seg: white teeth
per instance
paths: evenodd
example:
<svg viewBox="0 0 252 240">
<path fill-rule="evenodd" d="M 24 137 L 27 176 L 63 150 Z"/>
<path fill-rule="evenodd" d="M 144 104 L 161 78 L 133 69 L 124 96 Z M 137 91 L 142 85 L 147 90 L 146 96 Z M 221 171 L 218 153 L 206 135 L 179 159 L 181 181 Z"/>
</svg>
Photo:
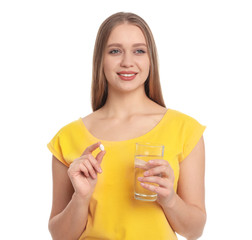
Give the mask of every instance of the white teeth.
<svg viewBox="0 0 252 240">
<path fill-rule="evenodd" d="M 125 77 L 130 77 L 136 75 L 134 74 L 118 74 Z"/>
</svg>

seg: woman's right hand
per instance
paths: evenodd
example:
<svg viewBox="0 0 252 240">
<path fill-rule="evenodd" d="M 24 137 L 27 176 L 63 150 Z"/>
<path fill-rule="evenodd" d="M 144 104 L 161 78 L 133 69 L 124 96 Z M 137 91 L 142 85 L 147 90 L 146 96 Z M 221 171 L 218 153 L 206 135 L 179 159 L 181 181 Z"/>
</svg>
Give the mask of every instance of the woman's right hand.
<svg viewBox="0 0 252 240">
<path fill-rule="evenodd" d="M 100 165 L 104 156 L 106 152 L 107 151 L 102 151 L 97 154 L 96 159 L 92 154 L 93 151 L 98 148 L 101 143 L 99 142 L 98 142 L 94 144 L 86 148 L 86 149 L 81 156 L 73 161 L 70 165 L 68 171 L 68 175 L 72 183 L 73 187 L 75 191 L 75 194 L 83 199 L 90 199 L 91 197 L 97 182 L 97 173 L 101 173 L 102 172 L 101 167 Z"/>
</svg>

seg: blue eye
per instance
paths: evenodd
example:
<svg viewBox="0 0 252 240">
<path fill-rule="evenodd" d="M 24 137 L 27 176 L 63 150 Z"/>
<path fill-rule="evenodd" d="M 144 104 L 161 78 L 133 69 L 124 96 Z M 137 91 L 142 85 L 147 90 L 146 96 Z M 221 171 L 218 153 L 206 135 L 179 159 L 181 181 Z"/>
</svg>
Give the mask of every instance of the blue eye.
<svg viewBox="0 0 252 240">
<path fill-rule="evenodd" d="M 146 52 L 143 50 L 139 50 L 141 49 L 137 50 L 136 51 L 137 54 L 142 54 Z"/>
<path fill-rule="evenodd" d="M 119 50 L 118 49 L 114 49 L 109 52 L 111 54 L 115 54 L 119 53 Z"/>
</svg>

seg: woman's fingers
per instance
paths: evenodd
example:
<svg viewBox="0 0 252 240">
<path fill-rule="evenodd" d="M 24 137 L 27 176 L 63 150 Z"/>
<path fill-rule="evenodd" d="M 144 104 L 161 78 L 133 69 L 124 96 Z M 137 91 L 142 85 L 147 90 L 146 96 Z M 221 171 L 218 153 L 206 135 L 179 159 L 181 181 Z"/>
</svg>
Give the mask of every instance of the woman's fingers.
<svg viewBox="0 0 252 240">
<path fill-rule="evenodd" d="M 170 201 L 175 196 L 175 192 L 173 188 L 174 182 L 174 173 L 172 168 L 168 162 L 168 161 L 161 159 L 155 159 L 153 160 L 148 161 L 147 166 L 148 166 L 148 170 L 144 172 L 144 177 L 139 177 L 138 180 L 142 183 L 140 183 L 142 187 L 153 192 L 157 193 L 157 201 L 160 205 L 165 204 Z"/>
<path fill-rule="evenodd" d="M 144 172 L 144 175 L 145 177 L 150 176 L 160 176 L 165 178 L 169 178 L 170 180 L 174 180 L 174 176 L 173 171 L 169 165 L 161 165 L 163 166 L 159 166 L 151 168 Z"/>
<path fill-rule="evenodd" d="M 168 183 L 167 180 L 167 179 L 156 176 L 153 176 L 149 177 L 140 177 L 137 179 L 141 182 L 147 183 L 145 182 L 151 183 L 155 183 L 162 187 L 166 187 Z"/>
<path fill-rule="evenodd" d="M 96 149 L 100 146 L 101 142 L 98 142 L 94 144 L 87 147 L 81 156 L 83 156 L 89 154 L 90 154 Z"/>
<path fill-rule="evenodd" d="M 158 197 L 166 198 L 172 195 L 173 191 L 173 182 L 172 182 L 166 178 L 156 177 L 157 176 L 153 176 L 151 177 L 146 177 L 138 178 L 138 180 L 142 183 L 140 183 L 143 188 L 147 189 L 156 193 L 160 196 Z M 150 183 L 154 183 L 158 185 L 156 185 L 150 184 Z"/>
<path fill-rule="evenodd" d="M 101 163 L 103 158 L 106 153 L 106 151 L 100 151 L 97 155 L 95 159 L 91 153 L 100 146 L 101 142 L 100 141 L 92 145 L 88 146 L 82 155 L 81 157 L 86 157 L 84 156 L 88 155 L 91 162 L 91 163 L 96 170 L 97 172 L 101 173 L 102 171 L 101 167 L 100 166 Z"/>
<path fill-rule="evenodd" d="M 174 174 L 172 169 L 169 163 L 165 160 L 159 159 L 154 159 L 156 160 L 152 160 L 147 163 L 149 169 L 148 170 L 144 172 L 144 176 L 161 176 L 165 178 L 168 178 L 173 181 L 174 179 Z"/>
<path fill-rule="evenodd" d="M 96 158 L 97 162 L 99 165 L 99 167 L 101 163 L 105 154 L 106 154 L 106 153 L 105 149 L 104 151 L 100 151 L 97 155 Z"/>
<path fill-rule="evenodd" d="M 153 192 L 154 192 L 158 193 L 160 187 L 152 185 L 145 183 L 140 183 L 142 187 Z"/>
<path fill-rule="evenodd" d="M 97 172 L 101 173 L 102 172 L 99 162 L 98 163 L 97 159 L 94 158 L 92 154 L 89 154 L 84 156 L 81 158 L 87 159 L 90 163 L 92 166 L 96 171 Z"/>
<path fill-rule="evenodd" d="M 90 161 L 88 160 L 90 159 L 85 159 L 81 162 L 82 166 L 83 166 L 87 169 L 88 173 L 88 175 L 85 174 L 87 172 L 85 171 L 84 173 L 87 178 L 88 177 L 91 175 L 91 177 L 95 179 L 96 177 L 96 173 Z"/>
<path fill-rule="evenodd" d="M 89 173 L 88 170 L 86 166 L 82 164 L 80 164 L 79 167 L 80 170 L 85 176 L 87 179 L 89 177 Z"/>
<path fill-rule="evenodd" d="M 150 166 L 165 165 L 169 165 L 169 164 L 166 160 L 160 159 L 153 159 L 149 161 L 146 163 Z"/>
<path fill-rule="evenodd" d="M 89 154 L 81 157 L 72 162 L 71 166 L 70 164 L 71 171 L 76 172 L 81 171 L 87 177 L 91 176 L 92 178 L 96 178 L 97 172 L 102 174 L 102 170 L 99 163 L 92 155 L 93 154 Z M 97 155 L 100 162 L 105 154 L 105 151 L 102 153 L 100 153 Z"/>
<path fill-rule="evenodd" d="M 99 163 L 92 155 L 93 154 L 87 154 L 89 155 L 82 156 L 80 160 L 82 165 L 88 170 L 88 174 L 92 176 L 92 178 L 96 178 L 97 171 L 98 173 L 102 173 L 102 170 Z M 105 153 L 100 154 L 99 156 L 98 156 L 100 160 L 101 160 Z M 84 172 L 85 176 L 87 175 Z"/>
<path fill-rule="evenodd" d="M 170 196 L 172 192 L 172 188 L 165 188 L 160 186 L 156 186 L 145 183 L 141 183 L 141 186 L 146 189 L 156 193 L 160 196 L 163 196 L 161 197 L 166 198 Z"/>
<path fill-rule="evenodd" d="M 98 142 L 94 144 L 87 147 L 84 153 L 86 153 L 79 158 L 74 160 L 71 164 L 69 170 L 69 171 L 73 177 L 76 173 L 78 176 L 78 172 L 82 172 L 85 177 L 92 177 L 94 180 L 97 176 L 97 173 L 102 173 L 102 170 L 100 165 L 104 156 L 106 153 L 106 151 L 100 151 L 94 159 L 94 156 L 90 153 L 92 152 L 100 146 L 101 142 Z"/>
</svg>

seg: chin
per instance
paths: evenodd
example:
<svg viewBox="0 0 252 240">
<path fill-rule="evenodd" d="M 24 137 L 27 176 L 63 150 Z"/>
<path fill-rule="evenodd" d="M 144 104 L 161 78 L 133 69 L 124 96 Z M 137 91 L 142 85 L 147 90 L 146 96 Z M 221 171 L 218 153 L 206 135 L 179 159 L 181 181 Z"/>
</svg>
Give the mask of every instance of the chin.
<svg viewBox="0 0 252 240">
<path fill-rule="evenodd" d="M 132 86 L 125 86 L 118 89 L 118 91 L 128 93 L 138 91 L 142 88 L 144 88 L 144 85 L 136 86 L 130 85 Z"/>
</svg>

